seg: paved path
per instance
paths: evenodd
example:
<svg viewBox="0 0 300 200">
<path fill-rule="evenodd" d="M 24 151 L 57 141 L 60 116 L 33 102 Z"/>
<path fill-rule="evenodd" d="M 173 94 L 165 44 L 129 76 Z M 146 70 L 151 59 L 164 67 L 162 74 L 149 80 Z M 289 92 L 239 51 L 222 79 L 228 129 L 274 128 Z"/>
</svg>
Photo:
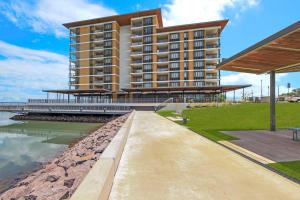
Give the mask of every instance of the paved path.
<svg viewBox="0 0 300 200">
<path fill-rule="evenodd" d="M 275 132 L 267 131 L 223 131 L 227 134 L 235 136 L 240 139 L 231 141 L 233 143 L 255 153 L 263 156 L 267 158 L 278 162 L 300 160 L 300 141 L 292 141 L 292 131 L 284 130 L 279 130 Z"/>
<path fill-rule="evenodd" d="M 189 130 L 151 112 L 136 112 L 128 140 L 115 178 L 110 196 L 110 200 L 189 200 L 199 199 L 208 200 L 212 199 L 221 200 L 273 199 L 271 200 L 281 199 L 283 200 L 294 199 L 300 200 L 300 186 L 238 155 L 223 147 L 200 136 Z"/>
</svg>

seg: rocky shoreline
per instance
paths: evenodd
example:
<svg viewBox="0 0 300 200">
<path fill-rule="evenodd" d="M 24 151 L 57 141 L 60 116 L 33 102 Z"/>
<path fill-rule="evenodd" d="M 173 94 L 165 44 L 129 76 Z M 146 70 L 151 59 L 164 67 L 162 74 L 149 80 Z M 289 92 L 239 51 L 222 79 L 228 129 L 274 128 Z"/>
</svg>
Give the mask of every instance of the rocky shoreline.
<svg viewBox="0 0 300 200">
<path fill-rule="evenodd" d="M 47 163 L 39 170 L 29 175 L 24 179 L 20 181 L 11 189 L 0 195 L 0 200 L 60 200 L 69 199 L 81 182 L 105 149 L 128 117 L 130 114 L 126 114 L 115 119 L 105 124 L 100 128 L 80 141 L 76 144 L 66 150 L 62 155 Z"/>
<path fill-rule="evenodd" d="M 10 119 L 15 120 L 20 120 L 22 121 L 26 120 L 43 121 L 50 121 L 69 122 L 74 122 L 93 123 L 106 123 L 119 116 L 107 115 L 72 115 L 44 114 L 25 114 L 23 115 L 16 115 L 10 118 Z"/>
</svg>

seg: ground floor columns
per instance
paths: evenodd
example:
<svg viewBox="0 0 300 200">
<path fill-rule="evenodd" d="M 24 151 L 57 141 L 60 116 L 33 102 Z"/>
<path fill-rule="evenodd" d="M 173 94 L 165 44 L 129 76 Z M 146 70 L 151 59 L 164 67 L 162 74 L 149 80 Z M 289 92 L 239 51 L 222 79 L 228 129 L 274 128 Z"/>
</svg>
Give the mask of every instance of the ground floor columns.
<svg viewBox="0 0 300 200">
<path fill-rule="evenodd" d="M 276 102 L 275 95 L 275 77 L 276 79 L 275 75 L 275 71 L 271 71 L 270 74 L 270 131 L 276 131 L 276 117 L 275 106 Z"/>
</svg>

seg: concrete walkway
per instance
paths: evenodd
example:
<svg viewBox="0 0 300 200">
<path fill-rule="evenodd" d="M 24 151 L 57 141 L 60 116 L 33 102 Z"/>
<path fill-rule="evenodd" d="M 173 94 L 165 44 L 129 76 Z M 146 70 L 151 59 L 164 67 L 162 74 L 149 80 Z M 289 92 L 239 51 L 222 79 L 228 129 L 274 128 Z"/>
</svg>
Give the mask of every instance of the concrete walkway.
<svg viewBox="0 0 300 200">
<path fill-rule="evenodd" d="M 300 200 L 300 186 L 295 183 L 272 172 L 242 157 L 219 145 L 202 137 L 195 133 L 152 112 L 136 112 L 128 140 L 115 178 L 109 200 L 181 200 L 186 199 L 190 200 L 199 199 L 208 200 L 212 199 L 221 200 L 231 199 L 229 200 L 278 199 L 284 200 L 293 199 Z"/>
</svg>

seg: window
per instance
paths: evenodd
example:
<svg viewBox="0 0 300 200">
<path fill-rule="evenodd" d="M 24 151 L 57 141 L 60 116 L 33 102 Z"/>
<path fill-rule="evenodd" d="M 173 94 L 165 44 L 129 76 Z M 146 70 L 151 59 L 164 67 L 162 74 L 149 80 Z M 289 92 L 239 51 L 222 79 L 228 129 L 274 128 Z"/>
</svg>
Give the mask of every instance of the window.
<svg viewBox="0 0 300 200">
<path fill-rule="evenodd" d="M 180 54 L 178 53 L 170 53 L 170 60 L 179 60 Z"/>
<path fill-rule="evenodd" d="M 150 64 L 145 64 L 144 67 L 144 72 L 151 72 L 152 70 L 152 65 Z"/>
<path fill-rule="evenodd" d="M 188 52 L 186 50 L 184 53 L 184 60 L 188 60 Z"/>
<path fill-rule="evenodd" d="M 184 80 L 188 80 L 188 72 L 184 72 Z"/>
<path fill-rule="evenodd" d="M 107 48 L 111 48 L 112 46 L 112 41 L 111 40 L 109 41 L 104 41 L 104 47 Z"/>
<path fill-rule="evenodd" d="M 152 17 L 148 17 L 143 19 L 143 25 L 145 26 L 154 24 L 153 23 L 153 18 Z"/>
<path fill-rule="evenodd" d="M 202 61 L 194 61 L 194 69 L 203 69 L 204 67 L 204 62 Z"/>
<path fill-rule="evenodd" d="M 204 54 L 203 51 L 194 51 L 194 59 L 203 59 L 204 58 Z"/>
<path fill-rule="evenodd" d="M 189 63 L 188 62 L 184 62 L 184 70 L 188 70 L 189 66 Z"/>
<path fill-rule="evenodd" d="M 184 32 L 184 40 L 188 40 L 188 32 Z"/>
<path fill-rule="evenodd" d="M 199 81 L 195 81 L 194 84 L 194 86 L 204 86 L 204 82 Z"/>
<path fill-rule="evenodd" d="M 144 35 L 148 35 L 153 33 L 153 28 L 151 27 L 144 27 L 144 30 L 143 28 Z"/>
<path fill-rule="evenodd" d="M 194 39 L 199 39 L 204 37 L 204 31 L 202 30 L 198 30 L 200 31 L 194 31 Z"/>
<path fill-rule="evenodd" d="M 111 82 L 112 80 L 112 76 L 105 76 L 103 77 L 104 81 L 105 82 Z"/>
<path fill-rule="evenodd" d="M 104 65 L 112 65 L 112 58 L 105 58 L 104 61 Z"/>
<path fill-rule="evenodd" d="M 179 70 L 180 66 L 181 65 L 177 62 L 174 62 L 170 63 L 170 69 L 173 70 Z"/>
<path fill-rule="evenodd" d="M 188 42 L 184 42 L 184 50 L 188 50 Z"/>
<path fill-rule="evenodd" d="M 171 43 L 170 46 L 170 51 L 178 51 L 180 47 L 179 44 L 180 43 Z"/>
<path fill-rule="evenodd" d="M 107 23 L 109 24 L 104 24 L 104 31 L 108 31 L 112 30 L 112 23 Z"/>
<path fill-rule="evenodd" d="M 152 74 L 150 73 L 145 73 L 144 76 L 144 80 L 149 81 L 153 80 L 152 79 Z"/>
<path fill-rule="evenodd" d="M 152 45 L 147 45 L 145 46 L 144 47 L 143 52 L 146 53 L 151 53 L 152 51 Z"/>
<path fill-rule="evenodd" d="M 179 87 L 179 85 L 180 87 L 179 82 L 170 82 L 170 86 L 173 87 Z"/>
<path fill-rule="evenodd" d="M 104 67 L 103 69 L 103 73 L 106 74 L 112 74 L 112 68 L 110 67 Z"/>
<path fill-rule="evenodd" d="M 204 44 L 203 46 L 203 42 L 201 39 L 200 41 L 198 40 L 196 41 L 194 41 L 194 49 L 198 49 L 203 48 Z"/>
<path fill-rule="evenodd" d="M 105 49 L 104 51 L 104 55 L 105 57 L 112 56 L 112 49 Z"/>
<path fill-rule="evenodd" d="M 144 36 L 143 41 L 144 44 L 147 44 L 152 43 L 152 36 Z"/>
<path fill-rule="evenodd" d="M 112 32 L 105 32 L 104 35 L 104 39 L 112 39 Z"/>
<path fill-rule="evenodd" d="M 204 78 L 203 76 L 203 72 L 199 71 L 194 71 L 194 79 L 197 80 Z"/>
<path fill-rule="evenodd" d="M 178 80 L 180 77 L 180 73 L 178 72 L 171 72 L 170 75 L 170 79 L 173 80 Z"/>
<path fill-rule="evenodd" d="M 171 34 L 170 35 L 170 40 L 173 41 L 178 41 L 179 39 L 179 33 L 173 33 Z"/>
<path fill-rule="evenodd" d="M 152 62 L 152 56 L 150 55 L 146 55 L 143 57 L 143 61 L 146 62 Z"/>
<path fill-rule="evenodd" d="M 109 90 L 113 89 L 112 88 L 112 85 L 111 84 L 110 84 L 103 85 L 103 88 Z"/>
<path fill-rule="evenodd" d="M 143 86 L 145 88 L 151 88 L 152 87 L 152 83 L 144 83 Z"/>
</svg>

